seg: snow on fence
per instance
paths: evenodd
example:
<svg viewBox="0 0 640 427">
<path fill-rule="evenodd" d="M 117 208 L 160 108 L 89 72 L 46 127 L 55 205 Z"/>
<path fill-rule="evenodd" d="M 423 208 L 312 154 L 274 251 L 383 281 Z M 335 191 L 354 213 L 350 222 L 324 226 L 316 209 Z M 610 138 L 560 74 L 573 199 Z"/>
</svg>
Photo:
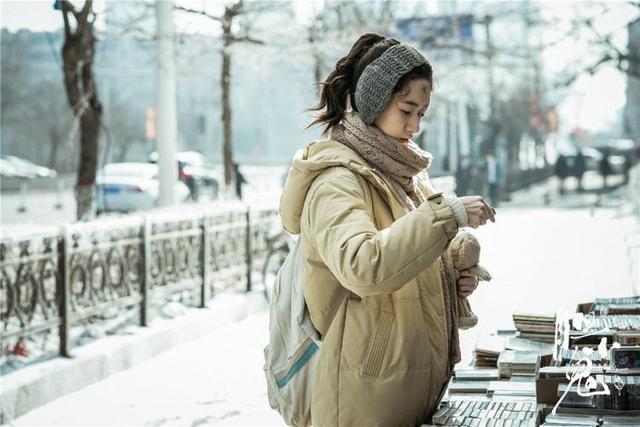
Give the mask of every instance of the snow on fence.
<svg viewBox="0 0 640 427">
<path fill-rule="evenodd" d="M 39 334 L 58 338 L 57 350 L 60 355 L 71 356 L 71 328 L 90 319 L 107 319 L 132 308 L 137 312 L 139 325 L 145 326 L 149 323 L 151 304 L 168 302 L 167 296 L 189 293 L 190 300 L 202 308 L 215 292 L 231 288 L 250 291 L 252 287 L 252 270 L 260 271 L 260 260 L 264 259 L 268 250 L 267 239 L 277 221 L 277 208 L 267 207 L 250 209 L 244 204 L 226 204 L 222 206 L 212 206 L 158 212 L 142 216 L 130 216 L 109 220 L 100 220 L 29 232 L 19 235 L 3 235 L 0 240 L 0 337 L 3 344 Z"/>
</svg>

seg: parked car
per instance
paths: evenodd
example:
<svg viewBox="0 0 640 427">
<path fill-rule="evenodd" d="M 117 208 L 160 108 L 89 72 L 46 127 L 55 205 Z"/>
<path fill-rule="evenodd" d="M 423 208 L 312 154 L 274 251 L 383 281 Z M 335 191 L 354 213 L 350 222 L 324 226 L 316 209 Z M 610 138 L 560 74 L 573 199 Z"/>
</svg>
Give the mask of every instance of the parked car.
<svg viewBox="0 0 640 427">
<path fill-rule="evenodd" d="M 97 190 L 97 207 L 98 213 L 111 211 L 124 212 L 149 209 L 157 205 L 159 194 L 158 166 L 150 163 L 110 163 L 99 171 L 96 178 Z M 189 198 L 189 190 L 184 183 L 176 180 L 175 189 L 177 199 L 183 201 Z"/>
<path fill-rule="evenodd" d="M 14 177 L 30 179 L 37 178 L 55 178 L 57 175 L 56 171 L 21 158 L 9 155 L 5 155 L 0 158 L 0 174 L 4 177 Z"/>
<path fill-rule="evenodd" d="M 200 193 L 202 189 L 209 189 L 213 198 L 217 197 L 218 193 L 220 177 L 202 154 L 195 151 L 185 151 L 176 153 L 176 157 L 178 168 L 178 176 L 180 180 L 186 184 L 189 189 L 192 200 L 198 200 Z M 149 158 L 149 163 L 157 163 L 158 159 L 158 152 L 152 152 Z"/>
</svg>

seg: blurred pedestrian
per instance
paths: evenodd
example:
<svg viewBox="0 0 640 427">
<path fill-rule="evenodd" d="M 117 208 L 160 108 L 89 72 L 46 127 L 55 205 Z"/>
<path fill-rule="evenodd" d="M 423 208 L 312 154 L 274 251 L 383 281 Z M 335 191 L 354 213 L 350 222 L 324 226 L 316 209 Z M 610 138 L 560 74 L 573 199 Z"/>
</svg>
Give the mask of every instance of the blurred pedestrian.
<svg viewBox="0 0 640 427">
<path fill-rule="evenodd" d="M 566 157 L 563 155 L 559 155 L 556 161 L 554 170 L 556 175 L 558 179 L 559 187 L 559 194 L 562 195 L 565 193 L 565 180 L 568 175 L 568 165 Z"/>
<path fill-rule="evenodd" d="M 240 171 L 239 168 L 239 164 L 234 162 L 233 164 L 234 172 L 234 177 L 235 189 L 236 195 L 238 199 L 242 200 L 243 196 L 242 195 L 242 184 L 248 183 L 247 182 L 244 176 Z"/>
<path fill-rule="evenodd" d="M 602 157 L 599 163 L 599 171 L 602 178 L 602 190 L 605 191 L 608 189 L 608 184 L 607 180 L 608 176 L 612 173 L 612 170 L 610 160 L 610 153 L 608 148 L 604 148 L 602 152 Z"/>
<path fill-rule="evenodd" d="M 577 180 L 577 186 L 578 192 L 582 192 L 584 190 L 583 185 L 583 176 L 586 171 L 586 159 L 584 155 L 580 149 L 578 149 L 574 162 L 574 175 Z"/>
<path fill-rule="evenodd" d="M 189 195 L 190 199 L 197 202 L 199 199 L 199 186 L 192 174 L 184 169 L 187 169 L 187 165 L 185 162 L 178 160 L 178 171 L 179 179 L 186 185 L 189 190 Z"/>
<path fill-rule="evenodd" d="M 498 207 L 500 196 L 501 172 L 500 167 L 494 155 L 488 153 L 485 159 L 487 174 L 487 181 L 489 189 L 489 198 L 491 203 L 494 207 Z"/>
<path fill-rule="evenodd" d="M 321 86 L 317 118 L 311 123 L 322 125 L 329 139 L 311 143 L 294 162 L 287 178 L 281 199 L 280 212 L 284 228 L 299 236 L 305 282 L 305 299 L 313 323 L 322 338 L 318 366 L 311 396 L 311 424 L 316 425 L 413 425 L 426 423 L 436 409 L 450 379 L 453 367 L 459 360 L 458 328 L 472 317 L 460 313 L 471 313 L 466 298 L 477 287 L 477 278 L 466 269 L 453 283 L 458 289 L 450 292 L 446 273 L 441 270 L 441 258 L 461 227 L 470 226 L 475 228 L 495 219 L 493 212 L 480 196 L 446 197 L 431 186 L 426 170 L 432 160 L 431 154 L 421 149 L 412 141 L 430 104 L 433 81 L 432 65 L 414 47 L 376 34 L 365 34 L 358 39 L 347 55 L 341 58 Z"/>
<path fill-rule="evenodd" d="M 470 191 L 471 179 L 471 174 L 472 172 L 470 159 L 468 155 L 462 155 L 460 161 L 460 162 L 456 171 L 456 194 L 459 196 L 464 196 L 469 195 Z"/>
</svg>

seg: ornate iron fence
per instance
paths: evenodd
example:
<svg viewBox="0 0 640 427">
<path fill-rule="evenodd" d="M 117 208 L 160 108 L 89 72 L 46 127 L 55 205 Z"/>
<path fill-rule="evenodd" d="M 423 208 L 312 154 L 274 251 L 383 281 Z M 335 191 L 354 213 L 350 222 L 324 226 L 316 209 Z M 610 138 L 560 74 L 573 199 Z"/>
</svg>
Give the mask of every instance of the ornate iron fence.
<svg viewBox="0 0 640 427">
<path fill-rule="evenodd" d="M 86 319 L 117 310 L 139 308 L 139 325 L 146 326 L 149 322 L 149 306 L 155 297 L 187 291 L 198 293 L 198 306 L 204 307 L 211 296 L 220 291 L 241 286 L 242 290 L 251 291 L 253 263 L 266 256 L 266 238 L 277 219 L 278 214 L 275 208 L 249 209 L 241 204 L 213 212 L 148 215 L 144 217 L 134 216 L 67 225 L 61 229 L 50 229 L 43 232 L 9 236 L 3 235 L 0 241 L 0 336 L 4 344 L 9 338 L 26 337 L 39 333 L 58 332 L 60 355 L 70 356 L 70 328 Z"/>
</svg>

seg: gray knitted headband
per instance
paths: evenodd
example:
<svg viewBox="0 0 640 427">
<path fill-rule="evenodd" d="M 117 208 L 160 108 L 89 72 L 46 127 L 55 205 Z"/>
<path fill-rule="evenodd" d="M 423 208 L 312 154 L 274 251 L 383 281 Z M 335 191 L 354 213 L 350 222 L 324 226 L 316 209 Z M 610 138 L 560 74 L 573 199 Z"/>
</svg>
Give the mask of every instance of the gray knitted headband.
<svg viewBox="0 0 640 427">
<path fill-rule="evenodd" d="M 355 94 L 355 102 L 360 116 L 366 124 L 371 125 L 384 110 L 391 96 L 392 92 L 400 78 L 418 66 L 428 64 L 427 60 L 412 46 L 401 43 L 389 48 L 379 57 L 366 66 L 357 83 Z"/>
</svg>

